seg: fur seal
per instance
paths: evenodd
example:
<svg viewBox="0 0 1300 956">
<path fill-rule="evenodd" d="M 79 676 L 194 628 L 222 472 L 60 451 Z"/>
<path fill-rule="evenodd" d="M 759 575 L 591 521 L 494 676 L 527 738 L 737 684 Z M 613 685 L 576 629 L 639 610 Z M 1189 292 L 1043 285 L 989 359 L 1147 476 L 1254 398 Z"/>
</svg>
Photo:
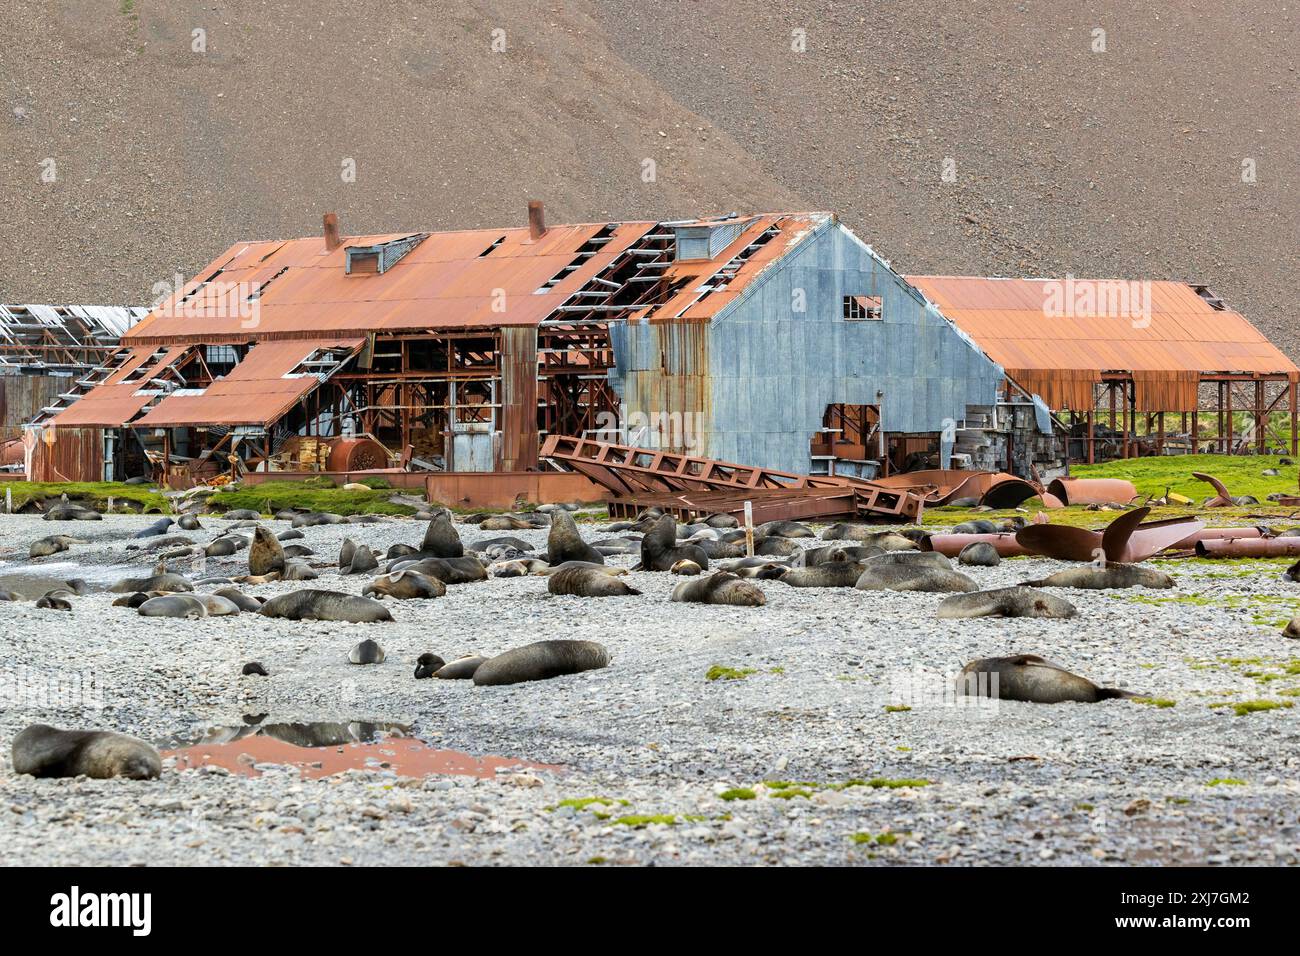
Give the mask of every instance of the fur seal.
<svg viewBox="0 0 1300 956">
<path fill-rule="evenodd" d="M 956 678 L 957 695 L 994 697 L 998 699 L 1037 703 L 1081 702 L 1090 703 L 1108 699 L 1129 698 L 1137 695 L 1118 689 L 1101 687 L 1036 655 L 1026 654 L 1013 656 L 982 659 L 969 662 Z M 991 676 L 981 679 L 981 675 L 996 675 L 996 686 Z"/>
<path fill-rule="evenodd" d="M 943 570 L 953 570 L 950 560 L 942 554 L 937 552 L 907 551 L 891 551 L 865 559 L 864 564 L 868 566 L 877 566 L 895 564 L 902 565 L 931 567 Z"/>
<path fill-rule="evenodd" d="M 760 556 L 790 557 L 802 553 L 802 547 L 793 540 L 782 537 L 767 537 L 755 542 L 755 555 Z"/>
<path fill-rule="evenodd" d="M 363 573 L 377 569 L 379 565 L 373 552 L 367 545 L 357 545 L 349 538 L 345 538 L 341 546 L 339 560 L 340 573 L 345 575 L 359 573 Z"/>
<path fill-rule="evenodd" d="M 401 544 L 393 544 L 388 550 L 386 554 L 386 560 L 393 560 L 399 558 L 417 554 L 417 549 L 409 545 Z"/>
<path fill-rule="evenodd" d="M 190 594 L 167 594 L 150 598 L 138 606 L 137 613 L 142 616 L 184 618 L 199 618 L 208 616 L 208 604 L 198 596 Z M 226 601 L 233 608 L 232 602 Z"/>
<path fill-rule="evenodd" d="M 61 521 L 80 520 L 102 520 L 102 516 L 98 511 L 75 504 L 69 501 L 65 493 L 57 503 L 47 510 L 43 516 L 43 520 L 57 520 Z"/>
<path fill-rule="evenodd" d="M 175 523 L 183 530 L 193 531 L 194 530 L 201 530 L 202 526 L 197 515 L 191 514 L 184 514 Z"/>
<path fill-rule="evenodd" d="M 143 578 L 128 578 L 117 582 L 108 589 L 112 593 L 130 593 L 142 591 L 156 591 L 173 593 L 193 591 L 193 585 L 183 576 L 172 572 L 160 571 L 149 577 Z"/>
<path fill-rule="evenodd" d="M 270 676 L 264 665 L 256 661 L 244 664 L 241 670 L 241 676 Z"/>
<path fill-rule="evenodd" d="M 45 609 L 72 610 L 72 605 L 69 598 L 73 596 L 73 592 L 65 588 L 56 588 L 45 592 L 35 603 L 35 607 Z"/>
<path fill-rule="evenodd" d="M 138 738 L 110 731 L 82 731 L 62 730 L 45 724 L 33 724 L 21 731 L 12 742 L 12 759 L 14 772 L 39 777 L 68 777 L 85 776 L 97 779 L 106 779 L 119 776 L 131 779 L 154 779 L 161 775 L 161 756 L 155 748 Z"/>
<path fill-rule="evenodd" d="M 112 602 L 112 606 L 117 607 L 137 608 L 152 597 L 159 596 L 161 592 L 157 592 L 152 594 L 145 592 L 136 592 L 116 599 Z"/>
<path fill-rule="evenodd" d="M 799 522 L 787 520 L 774 520 L 759 525 L 755 530 L 755 537 L 809 538 L 815 538 L 816 534 L 811 528 Z"/>
<path fill-rule="evenodd" d="M 765 594 L 758 586 L 726 571 L 718 571 L 710 575 L 683 582 L 675 587 L 670 597 L 670 601 L 722 605 L 745 606 L 753 607 L 766 605 Z"/>
<path fill-rule="evenodd" d="M 318 573 L 310 565 L 298 560 L 286 560 L 283 569 L 278 572 L 274 572 L 273 576 L 283 581 L 292 581 L 313 580 L 318 577 Z"/>
<path fill-rule="evenodd" d="M 244 594 L 234 587 L 223 587 L 212 593 L 217 596 L 221 597 L 233 603 L 243 612 L 255 612 L 259 610 L 264 602 L 264 599 Z"/>
<path fill-rule="evenodd" d="M 595 642 L 570 640 L 545 640 L 508 651 L 486 661 L 476 669 L 473 679 L 476 686 L 497 686 L 551 678 L 606 667 L 609 662 L 609 654 L 603 646 Z"/>
<path fill-rule="evenodd" d="M 471 679 L 477 670 L 488 658 L 478 655 L 470 655 L 450 662 L 435 672 L 434 677 L 440 679 Z"/>
<path fill-rule="evenodd" d="M 285 569 L 285 554 L 281 544 L 270 531 L 259 525 L 255 530 L 248 556 L 249 574 L 257 576 L 265 575 Z"/>
<path fill-rule="evenodd" d="M 358 623 L 392 621 L 392 616 L 386 607 L 379 602 L 369 598 L 328 590 L 305 589 L 270 598 L 258 611 L 264 616 L 294 620 L 344 621 Z"/>
<path fill-rule="evenodd" d="M 134 538 L 140 538 L 153 537 L 166 534 L 169 530 L 174 522 L 172 518 L 168 517 L 164 517 L 156 521 L 133 535 Z"/>
<path fill-rule="evenodd" d="M 937 613 L 940 619 L 954 619 L 987 616 L 1056 618 L 1069 618 L 1077 614 L 1076 609 L 1070 602 L 1038 590 L 1022 586 L 1014 586 L 952 595 L 940 602 Z"/>
<path fill-rule="evenodd" d="M 688 559 L 684 559 L 677 562 L 670 568 L 670 572 L 677 575 L 691 576 L 700 574 L 702 570 L 698 564 Z"/>
<path fill-rule="evenodd" d="M 35 558 L 48 556 L 66 551 L 73 544 L 83 544 L 88 542 L 66 535 L 51 535 L 32 543 L 29 549 L 29 558 Z"/>
<path fill-rule="evenodd" d="M 604 564 L 604 558 L 602 554 L 583 540 L 572 516 L 566 511 L 558 511 L 552 514 L 551 526 L 548 534 L 546 560 L 552 565 L 558 565 L 570 561 L 583 561 L 596 564 Z"/>
<path fill-rule="evenodd" d="M 539 559 L 531 559 L 526 558 L 496 562 L 488 567 L 488 571 L 495 577 L 517 577 L 544 573 L 551 567 L 547 562 Z"/>
<path fill-rule="evenodd" d="M 362 595 L 380 598 L 386 596 L 401 600 L 412 599 L 428 599 L 446 596 L 446 585 L 439 579 L 408 569 L 376 577 L 363 588 Z"/>
<path fill-rule="evenodd" d="M 834 544 L 804 550 L 794 556 L 791 567 L 811 567 L 834 560 L 864 561 L 869 558 L 891 553 L 873 545 L 850 546 Z M 843 557 L 836 558 L 837 554 Z"/>
<path fill-rule="evenodd" d="M 713 528 L 737 528 L 739 525 L 739 521 L 734 515 L 722 513 L 716 513 L 708 516 L 704 519 L 704 523 Z"/>
<path fill-rule="evenodd" d="M 276 535 L 277 540 L 283 542 L 293 540 L 300 540 L 305 538 L 305 534 L 301 530 L 289 528 L 281 532 Z"/>
<path fill-rule="evenodd" d="M 789 568 L 779 575 L 778 580 L 793 587 L 854 587 L 863 573 L 864 565 L 860 562 L 834 559 L 810 568 Z"/>
<path fill-rule="evenodd" d="M 996 566 L 1001 563 L 1001 558 L 994 546 L 986 541 L 978 541 L 967 545 L 959 552 L 957 560 L 964 565 L 990 567 Z"/>
<path fill-rule="evenodd" d="M 291 527 L 295 528 L 344 523 L 345 519 L 342 515 L 326 512 L 311 512 L 298 515 L 291 520 Z"/>
<path fill-rule="evenodd" d="M 576 563 L 568 566 L 561 566 L 548 576 L 547 586 L 550 593 L 557 595 L 574 595 L 584 597 L 599 597 L 629 595 L 638 595 L 642 593 L 610 574 Z"/>
<path fill-rule="evenodd" d="M 228 520 L 237 520 L 241 521 L 248 520 L 254 521 L 258 520 L 261 516 L 259 512 L 249 509 L 234 509 L 224 513 L 221 517 Z"/>
<path fill-rule="evenodd" d="M 441 559 L 435 558 L 413 559 L 399 559 L 389 564 L 388 573 L 401 570 L 413 570 L 438 579 L 448 585 L 468 583 L 488 579 L 487 571 L 481 561 L 471 555 L 459 558 Z"/>
<path fill-rule="evenodd" d="M 382 647 L 372 639 L 364 639 L 352 647 L 349 653 L 349 662 L 353 664 L 382 664 L 386 656 Z"/>
<path fill-rule="evenodd" d="M 855 584 L 857 590 L 878 590 L 944 592 L 966 592 L 978 590 L 978 584 L 968 576 L 948 568 L 939 568 L 923 564 L 899 563 L 875 563 L 867 562 L 861 575 Z"/>
<path fill-rule="evenodd" d="M 206 557 L 225 557 L 234 555 L 241 547 L 241 541 L 246 547 L 246 543 L 239 536 L 223 536 L 215 539 L 202 550 Z"/>
<path fill-rule="evenodd" d="M 1025 582 L 1028 587 L 1063 587 L 1085 589 L 1121 589 L 1133 587 L 1142 587 L 1156 589 L 1167 589 L 1175 586 L 1175 580 L 1166 573 L 1140 565 L 1117 563 L 1108 563 L 1103 569 L 1087 565 L 1071 568 L 1054 573 L 1043 579 Z"/>
<path fill-rule="evenodd" d="M 709 560 L 707 553 L 698 545 L 677 545 L 676 522 L 672 515 L 665 514 L 658 518 L 652 528 L 643 535 L 640 552 L 641 557 L 640 568 L 647 571 L 669 571 L 674 564 L 681 560 L 692 560 L 703 570 L 708 570 Z"/>
<path fill-rule="evenodd" d="M 415 679 L 425 679 L 432 678 L 439 670 L 445 666 L 445 661 L 438 655 L 431 653 L 422 653 L 417 659 L 414 675 Z"/>
<path fill-rule="evenodd" d="M 442 511 L 429 521 L 419 549 L 423 556 L 438 558 L 458 558 L 463 556 L 465 550 L 461 539 L 452 522 L 448 512 Z"/>
<path fill-rule="evenodd" d="M 510 530 L 534 530 L 538 525 L 515 514 L 487 515 L 478 525 L 483 530 L 505 531 Z"/>
</svg>

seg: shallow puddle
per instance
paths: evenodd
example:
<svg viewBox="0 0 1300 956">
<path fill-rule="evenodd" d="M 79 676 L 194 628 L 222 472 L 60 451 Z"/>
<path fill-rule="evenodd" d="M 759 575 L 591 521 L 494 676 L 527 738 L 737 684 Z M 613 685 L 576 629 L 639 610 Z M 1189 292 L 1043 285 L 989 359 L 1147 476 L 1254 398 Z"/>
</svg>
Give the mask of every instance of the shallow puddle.
<svg viewBox="0 0 1300 956">
<path fill-rule="evenodd" d="M 420 777 L 438 774 L 464 775 L 493 778 L 501 768 L 559 770 L 558 766 L 527 762 L 519 759 L 497 756 L 475 756 L 465 752 L 437 748 L 406 735 L 409 729 L 401 724 L 360 722 L 342 723 L 320 722 L 316 723 L 274 723 L 214 728 L 197 743 L 162 751 L 163 757 L 175 757 L 178 771 L 210 765 L 248 776 L 259 776 L 258 764 L 276 764 L 296 767 L 304 777 L 318 778 L 353 770 L 390 771 L 402 777 Z"/>
</svg>

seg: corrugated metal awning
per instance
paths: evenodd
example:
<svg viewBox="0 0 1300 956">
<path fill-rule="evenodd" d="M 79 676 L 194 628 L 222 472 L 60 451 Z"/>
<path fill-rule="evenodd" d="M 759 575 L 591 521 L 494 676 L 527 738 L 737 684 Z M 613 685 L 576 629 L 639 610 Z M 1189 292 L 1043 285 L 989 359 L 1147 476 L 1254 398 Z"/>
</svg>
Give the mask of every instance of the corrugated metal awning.
<svg viewBox="0 0 1300 956">
<path fill-rule="evenodd" d="M 321 378 L 309 370 L 290 374 L 315 353 L 328 350 L 340 352 L 342 361 L 355 355 L 365 342 L 364 338 L 318 340 L 305 339 L 263 342 L 254 346 L 229 374 L 217 379 L 200 394 L 179 394 L 166 397 L 131 425 L 139 427 L 177 427 L 203 425 L 267 425 L 276 421 L 321 383 Z"/>
<path fill-rule="evenodd" d="M 49 422 L 56 426 L 99 427 L 120 428 L 136 415 L 156 396 L 156 392 L 149 392 L 147 376 L 156 376 L 183 357 L 194 346 L 182 345 L 167 349 L 156 363 L 148 364 L 151 357 L 162 349 L 154 347 L 137 347 L 132 349 L 132 354 L 100 385 L 92 389 Z M 135 374 L 147 366 L 147 372 Z"/>
</svg>

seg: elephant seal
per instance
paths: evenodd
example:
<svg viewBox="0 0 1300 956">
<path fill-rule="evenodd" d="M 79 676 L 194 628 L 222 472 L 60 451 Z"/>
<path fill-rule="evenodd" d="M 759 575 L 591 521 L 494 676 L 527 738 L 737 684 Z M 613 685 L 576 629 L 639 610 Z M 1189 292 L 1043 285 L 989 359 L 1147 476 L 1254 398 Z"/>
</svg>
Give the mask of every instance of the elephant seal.
<svg viewBox="0 0 1300 956">
<path fill-rule="evenodd" d="M 1167 573 L 1135 564 L 1109 563 L 1103 568 L 1096 568 L 1090 565 L 1076 567 L 1057 572 L 1039 580 L 1025 582 L 1028 587 L 1063 587 L 1085 589 L 1121 589 L 1133 587 L 1142 587 L 1156 589 L 1167 589 L 1175 586 L 1175 580 Z"/>
<path fill-rule="evenodd" d="M 684 559 L 677 562 L 670 568 L 670 572 L 676 575 L 691 576 L 700 574 L 702 570 L 698 564 L 688 559 Z"/>
<path fill-rule="evenodd" d="M 570 561 L 583 561 L 596 564 L 604 564 L 604 558 L 602 554 L 583 540 L 572 516 L 566 511 L 558 511 L 552 514 L 551 526 L 548 534 L 546 560 L 552 565 L 558 565 Z"/>
<path fill-rule="evenodd" d="M 810 568 L 789 568 L 779 575 L 778 580 L 793 587 L 854 587 L 863 573 L 864 565 L 860 562 L 834 559 Z"/>
<path fill-rule="evenodd" d="M 765 594 L 758 586 L 726 571 L 718 571 L 710 575 L 683 582 L 675 587 L 670 597 L 670 601 L 722 605 L 746 606 L 753 607 L 766 605 Z"/>
<path fill-rule="evenodd" d="M 923 564 L 900 563 L 896 562 L 876 563 L 867 562 L 862 573 L 854 585 L 857 590 L 882 590 L 938 592 L 966 592 L 978 590 L 978 584 L 968 576 L 948 568 L 939 568 Z"/>
<path fill-rule="evenodd" d="M 362 596 L 381 598 L 386 596 L 401 600 L 414 599 L 429 599 L 446 596 L 446 585 L 439 579 L 408 569 L 376 577 L 362 589 Z"/>
<path fill-rule="evenodd" d="M 264 616 L 294 620 L 344 621 L 356 623 L 366 623 L 392 621 L 392 616 L 386 607 L 373 599 L 334 591 L 310 589 L 306 589 L 271 597 L 258 612 Z"/>
<path fill-rule="evenodd" d="M 956 679 L 956 691 L 959 696 L 984 696 L 998 699 L 1037 703 L 1081 702 L 1090 703 L 1108 699 L 1129 698 L 1138 695 L 1118 689 L 1101 687 L 1036 655 L 1027 654 L 1013 656 L 982 659 L 970 662 L 962 670 Z"/>
<path fill-rule="evenodd" d="M 959 553 L 957 559 L 962 565 L 992 567 L 1000 564 L 1001 558 L 994 546 L 986 541 L 979 541 L 966 545 Z"/>
<path fill-rule="evenodd" d="M 489 566 L 488 570 L 494 577 L 516 577 L 540 574 L 549 570 L 550 566 L 545 560 L 524 558 L 497 562 Z"/>
<path fill-rule="evenodd" d="M 574 595 L 584 597 L 598 597 L 632 595 L 640 595 L 640 591 L 633 588 L 612 575 L 581 564 L 574 564 L 569 566 L 562 566 L 548 576 L 547 586 L 549 593 L 557 595 Z"/>
<path fill-rule="evenodd" d="M 241 670 L 241 676 L 270 676 L 264 665 L 256 661 L 244 664 Z"/>
<path fill-rule="evenodd" d="M 465 549 L 460 537 L 453 524 L 449 513 L 442 511 L 429 521 L 419 549 L 420 554 L 428 557 L 443 558 L 458 558 L 463 556 Z"/>
<path fill-rule="evenodd" d="M 352 646 L 348 658 L 350 663 L 359 665 L 383 663 L 386 656 L 382 647 L 372 639 L 365 639 Z"/>
<path fill-rule="evenodd" d="M 477 670 L 488 658 L 478 655 L 471 655 L 449 662 L 435 672 L 434 677 L 440 679 L 471 679 Z"/>
<path fill-rule="evenodd" d="M 264 599 L 244 594 L 235 587 L 223 587 L 212 593 L 217 596 L 221 597 L 235 604 L 241 612 L 255 612 L 259 610 L 264 602 Z"/>
<path fill-rule="evenodd" d="M 190 594 L 167 594 L 159 596 L 151 597 L 138 606 L 137 611 L 140 616 L 183 618 L 197 618 L 206 617 L 209 613 L 207 603 L 198 596 Z"/>
<path fill-rule="evenodd" d="M 275 572 L 284 570 L 286 558 L 281 544 L 270 531 L 259 525 L 255 530 L 248 556 L 249 573 L 256 576 L 266 575 Z"/>
<path fill-rule="evenodd" d="M 438 579 L 448 585 L 469 583 L 488 579 L 486 567 L 477 558 L 470 556 L 464 557 L 447 559 L 427 558 L 418 560 L 400 559 L 389 564 L 388 573 L 401 570 L 412 570 Z"/>
<path fill-rule="evenodd" d="M 596 642 L 569 640 L 545 640 L 508 651 L 486 661 L 476 669 L 473 679 L 476 686 L 498 686 L 551 678 L 606 667 L 609 662 L 608 651 Z"/>
<path fill-rule="evenodd" d="M 439 670 L 445 666 L 445 661 L 438 655 L 431 653 L 422 653 L 417 659 L 414 675 L 415 679 L 425 679 L 432 678 Z"/>
<path fill-rule="evenodd" d="M 787 520 L 776 520 L 763 523 L 756 528 L 754 533 L 756 537 L 809 538 L 815 538 L 816 534 L 811 528 L 799 522 Z"/>
<path fill-rule="evenodd" d="M 665 514 L 658 518 L 652 528 L 643 535 L 640 551 L 641 558 L 640 569 L 648 571 L 669 571 L 674 564 L 681 560 L 692 560 L 703 570 L 707 570 L 709 559 L 707 553 L 698 545 L 676 545 L 676 522 L 672 515 Z"/>
<path fill-rule="evenodd" d="M 120 777 L 137 780 L 158 778 L 161 773 L 161 756 L 155 748 L 138 738 L 110 731 L 82 731 L 62 730 L 45 724 L 32 724 L 22 731 L 13 739 L 12 750 L 13 769 L 17 773 L 41 777 L 68 777 L 85 776 L 97 779 Z"/>
<path fill-rule="evenodd" d="M 29 558 L 35 558 L 48 556 L 66 551 L 73 544 L 83 544 L 88 542 L 66 535 L 51 535 L 32 543 L 29 549 Z"/>
<path fill-rule="evenodd" d="M 1056 618 L 1075 617 L 1076 609 L 1070 602 L 1038 590 L 1021 585 L 1003 588 L 952 595 L 940 602 L 937 613 L 939 619 L 954 619 L 987 616 Z"/>
</svg>

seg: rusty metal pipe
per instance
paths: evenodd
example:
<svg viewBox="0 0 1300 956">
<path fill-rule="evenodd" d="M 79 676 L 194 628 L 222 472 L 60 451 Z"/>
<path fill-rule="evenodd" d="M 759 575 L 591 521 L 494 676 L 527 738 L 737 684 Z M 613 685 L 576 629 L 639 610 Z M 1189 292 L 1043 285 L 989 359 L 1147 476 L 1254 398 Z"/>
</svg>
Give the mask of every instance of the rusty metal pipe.
<svg viewBox="0 0 1300 956">
<path fill-rule="evenodd" d="M 1300 557 L 1300 537 L 1273 538 L 1251 537 L 1200 540 L 1196 542 L 1195 549 L 1197 557 L 1214 558 Z"/>
<path fill-rule="evenodd" d="M 1225 528 L 1203 529 L 1187 536 L 1170 546 L 1171 551 L 1196 547 L 1197 542 L 1209 540 L 1238 539 L 1255 539 L 1264 537 L 1259 528 L 1249 527 Z"/>
<path fill-rule="evenodd" d="M 1121 503 L 1128 503 L 1137 497 L 1137 490 L 1133 483 L 1123 479 L 1098 479 L 1064 477 L 1054 479 L 1046 490 L 1067 505 Z"/>
<path fill-rule="evenodd" d="M 544 216 L 544 207 L 542 202 L 538 200 L 531 200 L 528 204 L 528 219 L 530 239 L 535 241 L 541 238 L 546 231 Z"/>
<path fill-rule="evenodd" d="M 964 534 L 932 534 L 923 539 L 921 546 L 922 550 L 938 552 L 950 558 L 956 557 L 967 545 L 978 542 L 991 543 L 1001 557 L 1007 557 L 1027 555 L 1032 553 L 1017 542 L 1013 532 L 1002 533 Z"/>
</svg>

